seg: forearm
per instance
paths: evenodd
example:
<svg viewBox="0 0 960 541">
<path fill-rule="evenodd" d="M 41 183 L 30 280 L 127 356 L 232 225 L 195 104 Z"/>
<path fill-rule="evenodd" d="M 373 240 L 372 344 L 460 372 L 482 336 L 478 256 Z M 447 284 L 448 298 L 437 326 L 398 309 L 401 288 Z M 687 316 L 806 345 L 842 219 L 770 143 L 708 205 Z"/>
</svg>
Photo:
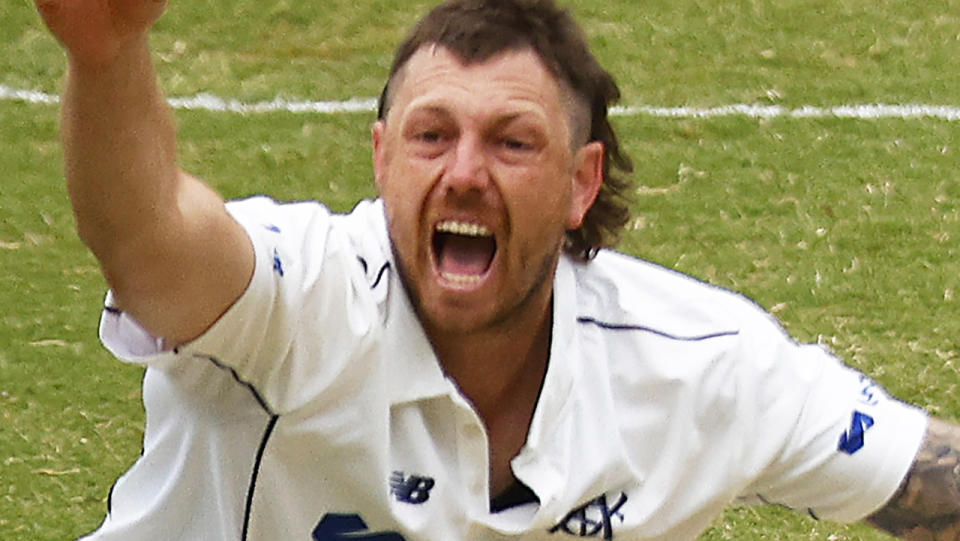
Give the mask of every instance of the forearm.
<svg viewBox="0 0 960 541">
<path fill-rule="evenodd" d="M 176 137 L 172 115 L 159 87 L 151 58 L 148 32 L 166 9 L 166 0 L 35 0 L 47 26 L 65 47 L 69 58 L 67 86 L 62 105 L 62 127 L 67 181 L 80 235 L 94 253 L 122 308 L 138 320 L 148 331 L 172 344 L 183 343 L 201 334 L 241 295 L 254 270 L 254 253 L 246 232 L 230 215 L 221 196 L 200 181 L 179 170 L 176 164 Z"/>
<path fill-rule="evenodd" d="M 871 524 L 901 538 L 916 541 L 933 541 L 960 540 L 960 427 L 937 419 L 931 419 L 926 437 L 910 471 L 896 494 L 886 506 L 868 519 Z"/>
<path fill-rule="evenodd" d="M 81 237 L 102 261 L 109 260 L 120 239 L 133 241 L 160 221 L 160 213 L 175 209 L 177 177 L 175 131 L 170 113 L 157 83 L 145 34 L 119 54 L 110 63 L 88 65 L 71 58 L 68 73 L 68 80 L 62 107 L 62 131 L 67 181 Z"/>
</svg>

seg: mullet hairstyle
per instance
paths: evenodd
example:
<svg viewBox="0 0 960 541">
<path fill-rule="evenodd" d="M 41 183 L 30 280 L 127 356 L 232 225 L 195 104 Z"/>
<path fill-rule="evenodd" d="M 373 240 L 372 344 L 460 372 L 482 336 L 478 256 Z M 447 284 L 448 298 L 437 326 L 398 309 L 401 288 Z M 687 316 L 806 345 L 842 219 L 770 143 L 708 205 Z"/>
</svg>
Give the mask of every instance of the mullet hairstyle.
<svg viewBox="0 0 960 541">
<path fill-rule="evenodd" d="M 567 231 L 564 247 L 565 252 L 584 261 L 592 259 L 602 247 L 614 247 L 631 216 L 633 182 L 629 175 L 633 170 L 632 160 L 621 149 L 615 132 L 608 118 L 608 107 L 620 98 L 620 91 L 613 77 L 602 68 L 590 50 L 583 32 L 569 13 L 557 7 L 552 0 L 448 0 L 431 11 L 416 25 L 397 49 L 388 80 L 379 99 L 378 119 L 385 121 L 391 103 L 391 85 L 410 57 L 423 46 L 440 45 L 455 53 L 466 65 L 481 63 L 503 52 L 533 49 L 553 75 L 572 93 L 579 105 L 571 105 L 572 131 L 581 135 L 573 145 L 598 140 L 604 144 L 603 183 L 580 228 Z M 575 111 L 589 112 L 589 132 L 578 125 L 584 122 Z"/>
</svg>

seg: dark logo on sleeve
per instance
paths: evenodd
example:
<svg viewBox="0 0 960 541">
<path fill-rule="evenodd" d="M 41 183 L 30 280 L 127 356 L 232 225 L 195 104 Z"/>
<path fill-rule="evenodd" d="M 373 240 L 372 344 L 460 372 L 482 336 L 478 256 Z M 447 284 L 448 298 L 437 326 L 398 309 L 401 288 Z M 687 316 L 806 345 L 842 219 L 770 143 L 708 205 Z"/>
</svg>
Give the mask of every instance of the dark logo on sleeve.
<svg viewBox="0 0 960 541">
<path fill-rule="evenodd" d="M 412 475 L 405 477 L 403 471 L 393 471 L 390 477 L 390 492 L 399 502 L 413 504 L 423 504 L 429 499 L 430 491 L 435 485 L 434 478 Z"/>
<path fill-rule="evenodd" d="M 855 410 L 852 415 L 849 429 L 841 434 L 838 445 L 838 450 L 849 455 L 853 455 L 865 446 L 865 433 L 875 424 L 875 420 L 871 415 Z M 868 377 L 860 376 L 860 392 L 857 400 L 865 406 L 870 407 L 876 406 L 884 396 L 884 392 L 880 386 Z"/>
<path fill-rule="evenodd" d="M 852 416 L 850 428 L 841 435 L 838 445 L 838 450 L 851 455 L 863 448 L 865 441 L 865 432 L 874 425 L 874 419 L 869 415 L 858 411 L 854 411 Z"/>
<path fill-rule="evenodd" d="M 607 540 L 614 539 L 613 518 L 618 518 L 621 524 L 624 520 L 624 516 L 620 511 L 621 507 L 625 504 L 628 498 L 625 493 L 621 493 L 615 505 L 609 505 L 605 494 L 572 511 L 559 523 L 548 531 L 552 534 L 559 532 L 580 537 L 597 537 Z"/>
<path fill-rule="evenodd" d="M 275 248 L 273 252 L 273 269 L 280 277 L 284 277 L 284 270 L 283 263 L 280 257 L 277 249 Z"/>
<path fill-rule="evenodd" d="M 884 393 L 881 387 L 875 382 L 866 376 L 860 375 L 860 381 L 861 387 L 859 401 L 864 404 L 870 406 L 876 406 L 879 402 Z"/>
</svg>

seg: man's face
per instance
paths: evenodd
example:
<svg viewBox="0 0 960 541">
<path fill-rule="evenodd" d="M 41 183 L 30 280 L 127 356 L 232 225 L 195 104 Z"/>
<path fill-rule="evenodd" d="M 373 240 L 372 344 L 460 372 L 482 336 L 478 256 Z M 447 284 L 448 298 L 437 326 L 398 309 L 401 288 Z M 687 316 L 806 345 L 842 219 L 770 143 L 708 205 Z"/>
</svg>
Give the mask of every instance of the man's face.
<svg viewBox="0 0 960 541">
<path fill-rule="evenodd" d="M 422 48 L 412 56 L 395 82 L 388 118 L 373 126 L 375 177 L 387 210 L 390 235 L 404 281 L 428 331 L 465 333 L 518 322 L 517 318 L 543 316 L 549 304 L 553 273 L 562 248 L 565 231 L 579 227 L 598 190 L 602 177 L 603 148 L 599 142 L 573 148 L 569 97 L 532 50 L 509 52 L 467 67 L 450 51 L 439 46 Z"/>
</svg>

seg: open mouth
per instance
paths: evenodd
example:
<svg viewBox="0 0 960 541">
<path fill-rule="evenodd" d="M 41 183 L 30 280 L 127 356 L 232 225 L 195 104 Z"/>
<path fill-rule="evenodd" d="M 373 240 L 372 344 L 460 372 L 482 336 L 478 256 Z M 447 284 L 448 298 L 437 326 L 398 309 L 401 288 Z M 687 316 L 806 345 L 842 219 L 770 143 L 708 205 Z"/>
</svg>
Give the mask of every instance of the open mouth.
<svg viewBox="0 0 960 541">
<path fill-rule="evenodd" d="M 495 238 L 487 226 L 448 220 L 439 222 L 435 227 L 433 235 L 434 260 L 441 276 L 448 281 L 464 285 L 478 283 L 487 273 L 495 256 L 497 247 Z"/>
</svg>

